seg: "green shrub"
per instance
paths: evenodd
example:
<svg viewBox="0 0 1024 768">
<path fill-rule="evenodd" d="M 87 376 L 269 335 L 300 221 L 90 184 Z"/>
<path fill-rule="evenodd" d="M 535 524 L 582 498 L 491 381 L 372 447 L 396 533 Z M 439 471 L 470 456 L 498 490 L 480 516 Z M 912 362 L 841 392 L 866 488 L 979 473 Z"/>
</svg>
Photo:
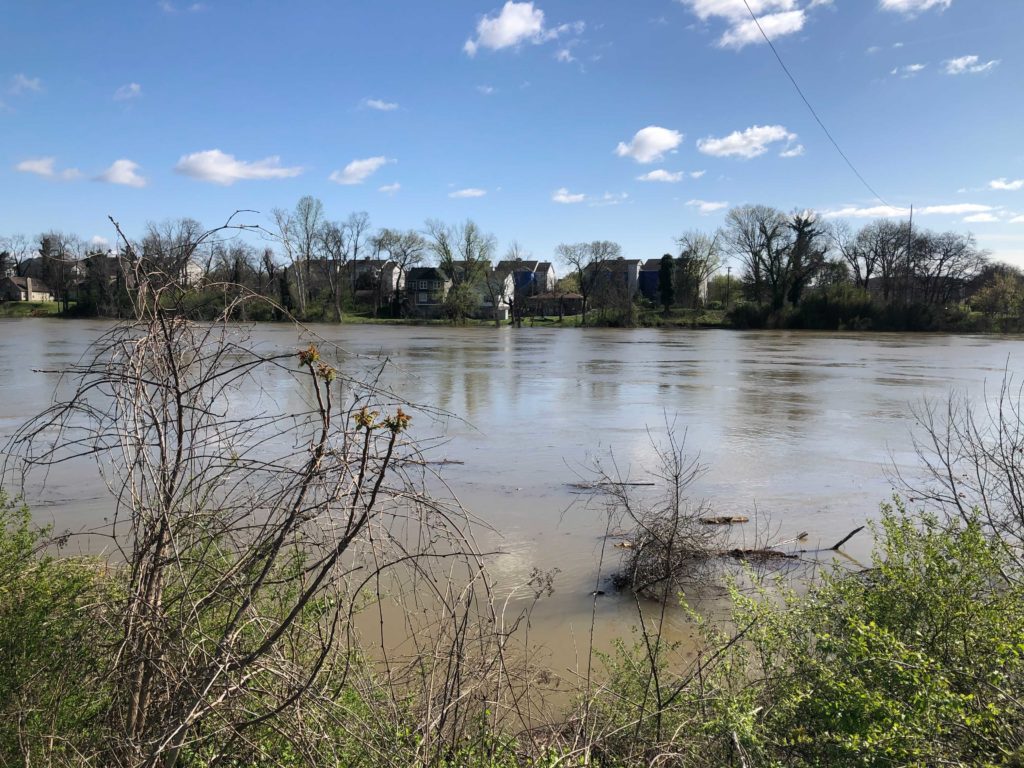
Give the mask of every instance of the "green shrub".
<svg viewBox="0 0 1024 768">
<path fill-rule="evenodd" d="M 50 530 L 33 529 L 26 506 L 10 503 L 0 491 L 0 765 L 83 765 L 97 752 L 102 736 L 101 722 L 110 698 L 101 681 L 106 657 L 112 653 L 103 608 L 109 596 L 97 562 L 82 558 L 56 558 L 44 551 Z"/>
<path fill-rule="evenodd" d="M 1024 736 L 1024 595 L 1017 581 L 1004 578 L 1012 566 L 1000 544 L 987 540 L 977 522 L 940 524 L 935 518 L 910 515 L 898 504 L 883 507 L 872 568 L 856 573 L 837 566 L 804 596 L 768 588 L 752 596 L 733 589 L 733 624 L 741 637 L 697 675 L 665 667 L 659 676 L 661 688 L 677 692 L 655 716 L 648 663 L 638 652 L 620 653 L 612 664 L 612 687 L 620 696 L 604 704 L 601 730 L 635 736 L 657 752 L 680 755 L 680 764 L 739 765 L 850 766 L 1020 765 Z M 705 660 L 726 646 L 730 637 L 704 623 Z M 624 746 L 612 739 L 604 739 L 605 765 L 620 764 Z M 645 695 L 647 715 L 641 727 L 625 728 L 635 719 Z M 630 752 L 631 764 L 643 764 Z"/>
</svg>

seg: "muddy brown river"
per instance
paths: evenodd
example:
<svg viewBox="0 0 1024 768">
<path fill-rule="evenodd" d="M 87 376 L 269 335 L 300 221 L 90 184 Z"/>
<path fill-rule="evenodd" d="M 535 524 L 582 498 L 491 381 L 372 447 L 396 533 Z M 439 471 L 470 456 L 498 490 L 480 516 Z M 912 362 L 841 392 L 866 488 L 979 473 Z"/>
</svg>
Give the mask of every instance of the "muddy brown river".
<svg viewBox="0 0 1024 768">
<path fill-rule="evenodd" d="M 541 603 L 532 619 L 531 638 L 551 648 L 554 666 L 569 666 L 589 627 L 605 522 L 604 513 L 570 486 L 586 477 L 592 457 L 613 455 L 617 468 L 631 480 L 646 481 L 655 461 L 650 438 L 663 436 L 670 420 L 708 470 L 691 489 L 694 499 L 709 499 L 717 514 L 743 514 L 781 540 L 806 530 L 810 546 L 829 545 L 872 516 L 893 491 L 885 467 L 914 468 L 912 407 L 958 391 L 978 401 L 995 396 L 1005 371 L 1024 374 L 1024 340 L 1014 337 L 899 334 L 645 330 L 466 328 L 323 325 L 311 329 L 356 356 L 386 355 L 393 363 L 384 382 L 403 397 L 447 411 L 454 417 L 418 420 L 414 434 L 445 437 L 434 458 L 450 460 L 443 475 L 464 505 L 495 529 L 482 534 L 483 544 L 505 552 L 490 562 L 498 586 L 519 583 L 535 568 L 558 568 L 554 595 Z M 91 341 L 110 326 L 106 321 L 0 320 L 0 444 L 29 416 L 48 406 L 58 379 L 53 371 L 78 359 Z M 28 500 L 37 519 L 73 530 L 97 525 L 110 510 L 110 501 L 93 467 L 80 465 L 53 469 L 45 486 L 29 485 Z M 597 601 L 599 636 L 604 639 L 626 635 L 636 619 L 633 601 L 610 592 Z M 263 325 L 252 328 L 253 341 L 267 348 L 296 348 L 304 341 L 292 327 Z M 852 558 L 867 559 L 871 539 L 861 534 L 845 548 Z M 366 361 L 350 357 L 345 365 L 360 366 Z"/>
</svg>

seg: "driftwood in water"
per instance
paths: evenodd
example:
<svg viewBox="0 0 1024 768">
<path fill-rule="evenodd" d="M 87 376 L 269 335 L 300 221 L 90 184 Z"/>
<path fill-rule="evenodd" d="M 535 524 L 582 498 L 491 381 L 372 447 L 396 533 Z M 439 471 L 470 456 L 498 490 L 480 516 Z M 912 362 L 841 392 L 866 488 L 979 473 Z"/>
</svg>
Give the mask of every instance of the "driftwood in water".
<svg viewBox="0 0 1024 768">
<path fill-rule="evenodd" d="M 860 526 L 852 531 L 843 538 L 829 549 L 829 551 L 835 551 L 839 550 L 842 546 L 844 544 L 856 534 L 865 528 L 865 526 Z"/>
<path fill-rule="evenodd" d="M 614 487 L 649 486 L 655 486 L 655 482 L 618 482 L 605 481 L 601 482 L 568 483 L 569 487 L 582 490 L 591 490 L 603 488 Z"/>
<path fill-rule="evenodd" d="M 749 522 L 749 517 L 741 515 L 721 515 L 719 516 L 709 516 L 700 518 L 700 522 L 707 525 L 729 525 Z"/>
</svg>

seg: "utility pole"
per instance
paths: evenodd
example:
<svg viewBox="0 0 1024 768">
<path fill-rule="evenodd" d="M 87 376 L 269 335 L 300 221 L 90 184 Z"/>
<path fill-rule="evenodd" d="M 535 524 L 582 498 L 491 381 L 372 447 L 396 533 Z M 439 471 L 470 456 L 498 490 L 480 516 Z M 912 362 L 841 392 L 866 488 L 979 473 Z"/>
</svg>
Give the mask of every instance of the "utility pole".
<svg viewBox="0 0 1024 768">
<path fill-rule="evenodd" d="M 725 307 L 728 311 L 730 302 L 731 276 L 731 265 L 727 265 L 727 275 L 726 298 Z"/>
</svg>

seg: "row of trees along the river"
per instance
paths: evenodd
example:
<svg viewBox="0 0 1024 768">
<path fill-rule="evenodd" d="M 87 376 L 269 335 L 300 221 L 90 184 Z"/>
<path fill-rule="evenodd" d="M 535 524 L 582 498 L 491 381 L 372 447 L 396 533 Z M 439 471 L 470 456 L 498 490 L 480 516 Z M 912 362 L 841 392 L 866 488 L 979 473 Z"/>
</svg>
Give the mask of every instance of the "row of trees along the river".
<svg viewBox="0 0 1024 768">
<path fill-rule="evenodd" d="M 694 310 L 719 310 L 719 320 L 743 327 L 776 326 L 830 328 L 1016 327 L 1024 310 L 1024 272 L 992 261 L 969 233 L 928 231 L 907 221 L 880 219 L 858 228 L 802 210 L 788 214 L 769 206 L 751 205 L 731 209 L 717 232 L 690 231 L 676 238 L 674 252 L 657 261 L 657 290 L 638 291 L 638 282 L 624 277 L 627 269 L 640 270 L 617 243 L 605 240 L 558 245 L 555 259 L 562 274 L 556 294 L 578 294 L 582 323 L 631 325 Z M 437 265 L 451 282 L 445 298 L 445 315 L 457 321 L 479 313 L 481 303 L 510 305 L 513 317 L 524 312 L 491 269 L 499 251 L 497 240 L 470 220 L 457 226 L 429 219 L 422 230 L 374 229 L 366 212 L 352 213 L 340 221 L 329 218 L 320 200 L 306 196 L 291 210 L 275 209 L 266 224 L 231 224 L 211 231 L 189 218 L 150 224 L 131 249 L 145 265 L 184 282 L 198 304 L 224 305 L 223 285 L 233 285 L 274 300 L 284 310 L 304 319 L 341 321 L 351 311 L 401 318 L 407 308 L 404 291 L 385 291 L 378 271 L 351 268 L 359 261 L 390 262 L 402 277 L 415 265 Z M 0 239 L 0 275 L 30 276 L 45 282 L 66 312 L 75 300 L 78 313 L 118 316 L 129 311 L 131 282 L 125 261 L 73 234 L 52 230 L 31 239 L 19 234 Z M 502 255 L 505 261 L 533 259 L 514 240 Z"/>
</svg>

